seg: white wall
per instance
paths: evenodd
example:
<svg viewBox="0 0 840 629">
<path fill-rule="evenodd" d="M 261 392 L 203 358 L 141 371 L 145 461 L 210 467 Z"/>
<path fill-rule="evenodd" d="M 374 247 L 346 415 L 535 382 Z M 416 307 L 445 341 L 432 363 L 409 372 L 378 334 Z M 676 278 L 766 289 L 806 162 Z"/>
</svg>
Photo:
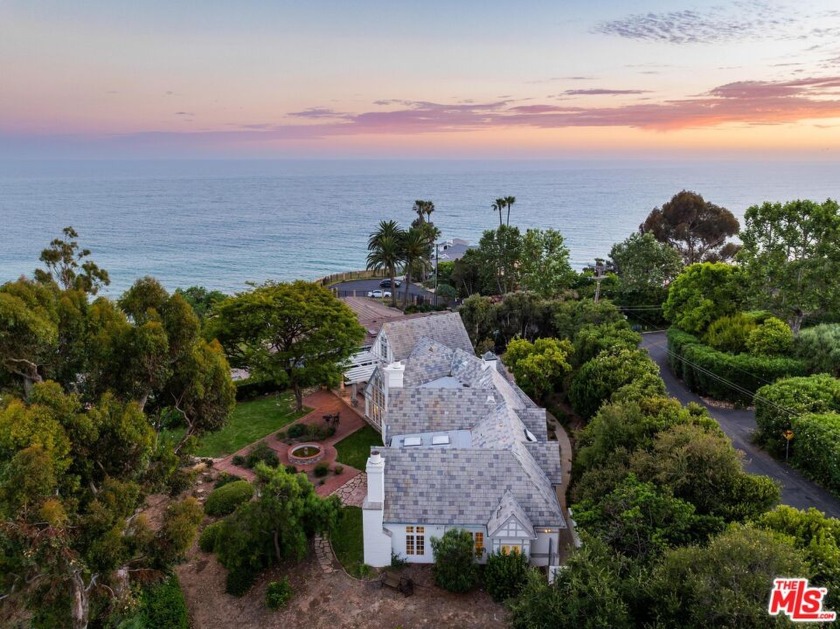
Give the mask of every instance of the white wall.
<svg viewBox="0 0 840 629">
<path fill-rule="evenodd" d="M 537 528 L 536 531 L 537 535 L 537 539 L 532 541 L 530 551 L 532 554 L 537 553 L 547 554 L 549 551 L 549 541 L 550 539 L 551 552 L 556 555 L 558 553 L 559 537 L 559 531 L 553 528 L 551 533 L 546 533 Z M 531 557 L 531 565 L 540 566 L 544 566 L 548 565 L 548 557 Z"/>
<path fill-rule="evenodd" d="M 385 524 L 391 534 L 391 538 L 393 552 L 410 563 L 433 563 L 434 559 L 431 544 L 431 537 L 441 538 L 445 532 L 446 527 L 425 525 L 425 551 L 423 555 L 406 555 L 406 537 L 405 528 L 412 525 L 396 524 Z"/>
<path fill-rule="evenodd" d="M 371 508 L 363 508 L 363 532 L 364 554 L 364 563 L 373 567 L 383 567 L 391 565 L 391 538 L 383 528 L 383 511 L 380 505 L 376 505 Z"/>
</svg>

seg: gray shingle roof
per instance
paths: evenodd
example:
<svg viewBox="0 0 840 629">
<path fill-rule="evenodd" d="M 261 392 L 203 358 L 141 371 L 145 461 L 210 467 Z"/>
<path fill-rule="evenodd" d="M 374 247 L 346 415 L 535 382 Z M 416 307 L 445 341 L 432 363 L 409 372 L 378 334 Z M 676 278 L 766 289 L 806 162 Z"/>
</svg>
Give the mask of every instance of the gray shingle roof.
<svg viewBox="0 0 840 629">
<path fill-rule="evenodd" d="M 450 375 L 452 359 L 455 350 L 451 349 L 429 337 L 422 337 L 417 343 L 406 361 L 406 369 L 404 373 L 404 387 L 416 387 L 433 380 Z"/>
<path fill-rule="evenodd" d="M 395 361 L 407 358 L 421 338 L 428 337 L 452 349 L 461 349 L 469 353 L 474 354 L 472 345 L 458 313 L 453 312 L 420 318 L 388 322 L 382 325 L 382 332 L 385 333 Z"/>
<path fill-rule="evenodd" d="M 469 525 L 484 526 L 496 509 L 505 491 L 509 491 L 533 523 L 539 526 L 566 527 L 556 496 L 546 495 L 544 488 L 534 482 L 531 475 L 513 449 L 500 451 L 465 449 L 440 450 L 431 448 L 411 449 L 386 448 L 380 450 L 385 460 L 385 522 L 415 524 Z"/>
<path fill-rule="evenodd" d="M 485 417 L 496 407 L 498 400 L 492 391 L 468 388 L 464 389 L 439 388 L 403 388 L 390 390 L 387 413 L 383 421 L 388 425 L 387 432 L 388 436 L 424 432 L 469 429 Z"/>
<path fill-rule="evenodd" d="M 562 480 L 562 470 L 559 445 L 557 441 L 543 441 L 541 442 L 526 442 L 524 445 L 542 471 L 545 473 L 553 484 L 560 484 Z"/>
<path fill-rule="evenodd" d="M 547 441 L 547 426 L 546 413 L 545 409 L 539 408 L 523 408 L 514 410 L 526 428 L 535 435 L 538 441 Z"/>
</svg>

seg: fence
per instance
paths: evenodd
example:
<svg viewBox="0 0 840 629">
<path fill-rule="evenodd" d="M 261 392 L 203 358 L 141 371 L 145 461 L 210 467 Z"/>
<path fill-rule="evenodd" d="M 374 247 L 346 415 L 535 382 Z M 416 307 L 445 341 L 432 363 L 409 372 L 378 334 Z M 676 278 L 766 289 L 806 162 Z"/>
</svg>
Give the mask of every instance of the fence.
<svg viewBox="0 0 840 629">
<path fill-rule="evenodd" d="M 340 298 L 349 297 L 367 297 L 368 290 L 361 290 L 331 289 L 334 295 Z M 428 296 L 412 294 L 409 294 L 408 299 L 408 303 L 416 305 L 433 305 L 433 296 Z M 402 292 L 397 295 L 397 302 L 402 303 L 404 296 Z M 385 298 L 385 303 L 390 304 L 392 298 Z"/>
<path fill-rule="evenodd" d="M 314 283 L 320 284 L 323 286 L 329 286 L 340 282 L 363 279 L 380 278 L 387 277 L 374 271 L 364 270 L 360 270 L 356 271 L 349 271 L 333 274 L 314 280 Z"/>
</svg>

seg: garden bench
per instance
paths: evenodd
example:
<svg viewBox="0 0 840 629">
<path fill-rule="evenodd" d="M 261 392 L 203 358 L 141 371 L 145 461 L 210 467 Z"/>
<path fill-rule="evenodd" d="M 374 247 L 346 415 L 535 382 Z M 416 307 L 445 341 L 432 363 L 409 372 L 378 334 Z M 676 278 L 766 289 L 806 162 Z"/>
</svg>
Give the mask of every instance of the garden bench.
<svg viewBox="0 0 840 629">
<path fill-rule="evenodd" d="M 386 586 L 397 590 L 405 596 L 411 596 L 414 592 L 414 583 L 412 579 L 406 576 L 403 576 L 393 572 L 387 571 L 382 573 L 380 580 L 380 586 Z"/>
</svg>

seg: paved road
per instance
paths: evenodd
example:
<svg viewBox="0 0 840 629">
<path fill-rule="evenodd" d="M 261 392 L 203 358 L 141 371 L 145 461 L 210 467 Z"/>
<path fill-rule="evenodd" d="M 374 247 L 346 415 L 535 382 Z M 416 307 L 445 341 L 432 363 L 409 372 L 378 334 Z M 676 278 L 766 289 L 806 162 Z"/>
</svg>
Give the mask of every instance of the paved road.
<svg viewBox="0 0 840 629">
<path fill-rule="evenodd" d="M 381 278 L 366 280 L 357 280 L 342 282 L 331 287 L 333 289 L 337 290 L 340 297 L 349 296 L 354 296 L 365 297 L 368 291 L 380 289 Z M 409 295 L 413 296 L 418 296 L 430 301 L 434 299 L 434 294 L 422 287 L 412 283 L 409 287 Z M 381 290 L 386 290 L 390 291 L 397 290 L 397 294 L 398 300 L 402 300 L 406 287 L 404 281 L 398 289 L 386 288 Z"/>
<path fill-rule="evenodd" d="M 801 509 L 815 507 L 831 517 L 840 517 L 840 501 L 793 469 L 774 458 L 750 442 L 751 435 L 756 427 L 754 412 L 750 410 L 718 408 L 706 405 L 700 397 L 688 390 L 686 386 L 672 374 L 667 363 L 667 340 L 664 332 L 644 334 L 641 347 L 647 350 L 654 361 L 659 365 L 661 374 L 669 394 L 679 399 L 682 403 L 695 402 L 704 405 L 718 422 L 723 430 L 732 440 L 735 447 L 745 453 L 745 469 L 750 473 L 766 475 L 778 481 L 782 486 L 781 503 Z"/>
</svg>

